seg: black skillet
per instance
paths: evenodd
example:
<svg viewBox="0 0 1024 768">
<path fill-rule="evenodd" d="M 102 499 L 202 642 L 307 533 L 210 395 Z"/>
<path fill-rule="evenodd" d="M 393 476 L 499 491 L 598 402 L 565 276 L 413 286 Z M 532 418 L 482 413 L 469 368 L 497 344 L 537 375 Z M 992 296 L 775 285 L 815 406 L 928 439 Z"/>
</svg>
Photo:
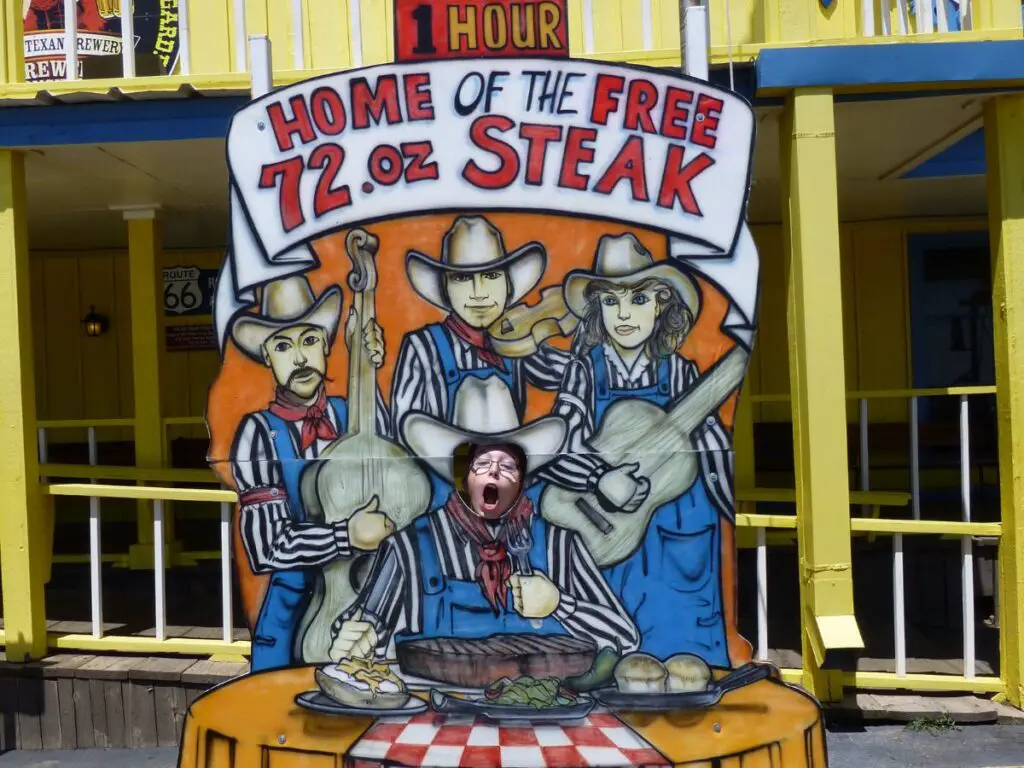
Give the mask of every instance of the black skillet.
<svg viewBox="0 0 1024 768">
<path fill-rule="evenodd" d="M 611 709 L 633 711 L 671 711 L 709 708 L 717 704 L 726 693 L 738 689 L 767 678 L 771 675 L 771 668 L 766 665 L 750 663 L 738 668 L 719 680 L 711 682 L 705 690 L 686 692 L 652 693 L 623 693 L 614 688 L 608 688 L 592 691 L 590 695 L 603 705 Z"/>
</svg>

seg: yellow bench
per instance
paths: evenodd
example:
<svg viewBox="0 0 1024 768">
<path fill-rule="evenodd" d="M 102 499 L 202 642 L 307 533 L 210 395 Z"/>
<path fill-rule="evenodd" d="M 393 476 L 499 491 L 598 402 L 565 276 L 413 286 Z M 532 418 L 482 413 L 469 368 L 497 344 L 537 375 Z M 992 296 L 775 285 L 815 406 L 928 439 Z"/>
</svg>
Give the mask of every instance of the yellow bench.
<svg viewBox="0 0 1024 768">
<path fill-rule="evenodd" d="M 737 512 L 743 514 L 755 514 L 757 503 L 796 503 L 796 490 L 787 488 L 748 488 L 735 490 Z M 904 492 L 882 491 L 852 491 L 850 493 L 850 504 L 869 508 L 870 517 L 876 519 L 880 517 L 882 507 L 905 507 L 910 504 L 911 494 Z M 767 530 L 766 535 L 766 542 L 776 544 L 787 544 L 795 542 L 796 534 L 793 530 L 777 531 Z M 755 532 L 749 528 L 743 528 L 737 532 L 737 546 L 750 547 L 756 546 Z M 873 542 L 877 533 L 868 533 L 868 541 Z"/>
</svg>

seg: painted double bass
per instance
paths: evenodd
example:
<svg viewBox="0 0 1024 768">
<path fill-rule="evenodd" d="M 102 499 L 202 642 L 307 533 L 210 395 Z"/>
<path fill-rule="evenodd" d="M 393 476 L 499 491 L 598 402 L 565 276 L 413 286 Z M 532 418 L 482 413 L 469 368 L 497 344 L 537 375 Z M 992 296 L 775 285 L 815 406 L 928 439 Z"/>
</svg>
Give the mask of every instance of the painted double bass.
<svg viewBox="0 0 1024 768">
<path fill-rule="evenodd" d="M 375 368 L 362 341 L 362 332 L 374 321 L 377 272 L 374 260 L 380 241 L 373 234 L 358 228 L 348 232 L 345 242 L 346 251 L 354 266 L 347 281 L 353 295 L 355 338 L 348 340 L 350 349 L 347 432 L 325 449 L 318 460 L 302 475 L 301 492 L 310 518 L 318 522 L 335 523 L 348 519 L 354 511 L 375 496 L 379 499 L 379 510 L 387 514 L 400 530 L 427 510 L 431 496 L 430 482 L 424 470 L 402 447 L 376 432 L 377 381 Z M 323 568 L 298 634 L 299 656 L 308 663 L 328 661 L 331 642 L 331 625 L 354 601 L 361 587 L 357 557 L 337 559 Z"/>
</svg>

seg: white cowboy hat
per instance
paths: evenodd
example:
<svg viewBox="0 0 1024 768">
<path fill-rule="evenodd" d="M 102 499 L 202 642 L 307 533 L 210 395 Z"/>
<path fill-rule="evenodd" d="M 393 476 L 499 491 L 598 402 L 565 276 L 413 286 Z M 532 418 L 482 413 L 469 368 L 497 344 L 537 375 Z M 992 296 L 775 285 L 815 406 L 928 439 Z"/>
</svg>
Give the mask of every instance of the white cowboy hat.
<svg viewBox="0 0 1024 768">
<path fill-rule="evenodd" d="M 329 344 L 333 342 L 337 329 L 343 300 L 341 290 L 335 285 L 324 291 L 319 298 L 315 298 L 308 279 L 302 275 L 285 278 L 263 286 L 259 314 L 243 314 L 237 317 L 232 326 L 231 335 L 237 346 L 250 357 L 258 361 L 263 362 L 263 346 L 266 340 L 277 331 L 299 325 L 308 325 L 322 328 L 326 331 Z"/>
<path fill-rule="evenodd" d="M 557 456 L 565 436 L 565 422 L 557 416 L 544 417 L 524 425 L 520 424 L 511 393 L 505 384 L 496 375 L 481 379 L 472 375 L 465 379 L 456 392 L 453 411 L 453 425 L 421 412 L 410 412 L 402 420 L 400 426 L 402 438 L 412 451 L 444 479 L 453 483 L 453 452 L 462 444 L 514 444 L 523 450 L 527 461 L 526 474 L 532 474 Z"/>
<path fill-rule="evenodd" d="M 463 216 L 457 218 L 443 238 L 441 255 L 439 261 L 417 251 L 408 251 L 406 266 L 408 279 L 418 294 L 431 304 L 445 310 L 451 309 L 444 287 L 443 278 L 446 273 L 472 274 L 496 270 L 507 271 L 511 286 L 507 304 L 512 305 L 519 301 L 541 280 L 546 264 L 546 255 L 543 245 L 532 241 L 510 253 L 506 251 L 501 232 L 483 216 Z"/>
<path fill-rule="evenodd" d="M 631 232 L 619 236 L 603 235 L 597 246 L 592 270 L 574 270 L 567 275 L 564 284 L 564 297 L 566 305 L 578 317 L 584 317 L 587 309 L 586 288 L 593 281 L 598 280 L 618 285 L 633 285 L 649 278 L 657 278 L 672 286 L 695 317 L 699 314 L 700 302 L 700 292 L 692 278 L 669 262 L 656 262 L 651 254 Z"/>
</svg>

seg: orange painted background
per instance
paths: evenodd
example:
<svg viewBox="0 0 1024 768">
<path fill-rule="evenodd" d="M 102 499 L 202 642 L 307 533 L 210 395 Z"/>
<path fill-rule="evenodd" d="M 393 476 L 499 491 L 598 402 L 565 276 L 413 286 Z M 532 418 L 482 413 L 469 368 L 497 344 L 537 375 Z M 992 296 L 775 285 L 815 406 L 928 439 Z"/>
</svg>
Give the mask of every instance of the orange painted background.
<svg viewBox="0 0 1024 768">
<path fill-rule="evenodd" d="M 385 337 L 386 357 L 377 379 L 386 401 L 390 399 L 391 380 L 404 334 L 444 318 L 444 313 L 418 297 L 405 276 L 405 257 L 410 248 L 439 259 L 442 238 L 457 216 L 452 214 L 409 217 L 370 225 L 364 228 L 380 239 L 376 261 L 379 277 L 376 295 L 376 313 Z M 547 250 L 547 270 L 537 286 L 525 299 L 529 304 L 537 301 L 542 288 L 560 284 L 569 271 L 580 268 L 590 269 L 600 236 L 633 231 L 658 261 L 667 258 L 665 235 L 617 223 L 538 214 L 490 213 L 485 216 L 501 230 L 507 251 L 533 240 L 541 242 Z M 225 483 L 233 487 L 228 460 L 235 432 L 245 414 L 265 408 L 273 398 L 275 385 L 270 369 L 250 360 L 229 343 L 219 376 L 210 389 L 207 418 L 211 436 L 210 455 L 211 464 Z M 320 239 L 314 245 L 321 267 L 307 274 L 316 296 L 332 285 L 342 286 L 345 298 L 338 334 L 329 355 L 327 394 L 345 396 L 348 379 L 348 356 L 343 339 L 343 328 L 352 300 L 346 281 L 352 265 L 344 249 L 344 232 Z M 694 327 L 680 351 L 703 371 L 724 355 L 735 343 L 720 330 L 728 307 L 728 299 L 706 281 L 698 279 L 702 292 L 701 310 Z M 723 577 L 730 648 L 749 648 L 735 634 L 735 558 L 732 531 L 726 526 Z M 253 576 L 241 555 L 239 573 L 243 603 L 252 626 L 265 589 L 266 577 Z M 556 393 L 532 389 L 528 388 L 527 419 L 534 419 L 550 413 Z M 731 427 L 736 395 L 724 403 L 720 417 Z M 557 346 L 568 348 L 570 339 L 554 339 Z M 236 553 L 242 551 L 236 522 Z"/>
</svg>

